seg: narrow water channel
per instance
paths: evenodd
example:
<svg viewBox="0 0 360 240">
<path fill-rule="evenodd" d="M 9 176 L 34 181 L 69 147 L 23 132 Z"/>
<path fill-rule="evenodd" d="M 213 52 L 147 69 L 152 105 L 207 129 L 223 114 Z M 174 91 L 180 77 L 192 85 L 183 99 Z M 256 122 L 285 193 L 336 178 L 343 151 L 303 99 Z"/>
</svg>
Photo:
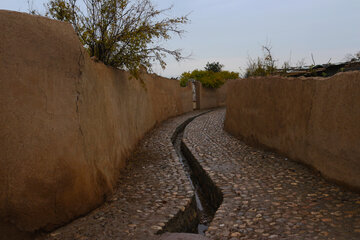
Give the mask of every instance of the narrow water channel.
<svg viewBox="0 0 360 240">
<path fill-rule="evenodd" d="M 213 218 L 217 209 L 222 201 L 222 196 L 221 192 L 207 175 L 195 158 L 193 157 L 191 153 L 186 147 L 182 140 L 185 127 L 194 119 L 190 119 L 181 125 L 180 125 L 174 135 L 172 139 L 173 144 L 175 149 L 184 168 L 195 194 L 197 216 L 198 216 L 197 226 L 194 226 L 195 233 L 205 235 L 205 231 L 207 230 L 209 225 Z"/>
<path fill-rule="evenodd" d="M 199 222 L 197 228 L 197 233 L 204 235 L 213 217 L 216 210 L 212 208 L 205 198 L 200 185 L 199 180 L 195 175 L 191 168 L 187 159 L 181 150 L 181 143 L 183 135 L 183 130 L 177 136 L 174 143 L 174 146 L 181 162 L 183 165 L 195 194 L 197 210 L 199 218 Z"/>
</svg>

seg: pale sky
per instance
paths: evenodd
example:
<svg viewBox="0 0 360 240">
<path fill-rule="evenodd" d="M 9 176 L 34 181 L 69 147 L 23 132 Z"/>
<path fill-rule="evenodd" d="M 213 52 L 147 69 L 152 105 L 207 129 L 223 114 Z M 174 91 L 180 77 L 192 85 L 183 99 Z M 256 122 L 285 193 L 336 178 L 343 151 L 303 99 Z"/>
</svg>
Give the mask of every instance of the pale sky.
<svg viewBox="0 0 360 240">
<path fill-rule="evenodd" d="M 182 48 L 185 55 L 191 54 L 191 59 L 179 63 L 168 58 L 166 71 L 162 71 L 160 67 L 155 67 L 155 72 L 160 75 L 168 77 L 176 77 L 185 71 L 191 71 L 196 68 L 201 69 L 209 62 L 218 61 L 225 65 L 226 70 L 236 71 L 245 70 L 248 56 L 255 58 L 262 55 L 261 48 L 267 41 L 271 42 L 273 54 L 278 61 L 279 66 L 290 59 L 292 64 L 296 65 L 299 60 L 304 59 L 307 64 L 311 64 L 311 52 L 317 64 L 326 63 L 331 58 L 332 63 L 343 61 L 346 54 L 360 52 L 360 0 L 177 0 L 152 0 L 160 8 L 165 8 L 174 4 L 173 8 L 168 14 L 172 16 L 179 16 L 189 13 L 191 23 L 183 27 L 186 31 L 182 39 L 175 37 L 162 45 L 173 49 Z M 27 0 L 0 0 L 0 9 L 6 9 L 18 11 L 27 11 Z M 41 9 L 43 4 L 47 0 L 33 0 L 34 8 Z"/>
</svg>

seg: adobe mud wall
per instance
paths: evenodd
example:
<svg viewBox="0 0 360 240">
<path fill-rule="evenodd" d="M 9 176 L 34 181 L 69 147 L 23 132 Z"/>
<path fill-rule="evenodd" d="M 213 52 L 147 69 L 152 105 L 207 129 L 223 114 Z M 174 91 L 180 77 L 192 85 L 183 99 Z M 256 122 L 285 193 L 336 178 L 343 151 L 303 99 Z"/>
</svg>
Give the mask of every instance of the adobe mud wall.
<svg viewBox="0 0 360 240">
<path fill-rule="evenodd" d="M 181 88 L 178 81 L 167 79 L 153 75 L 143 74 L 144 86 L 137 79 L 131 79 L 128 73 L 92 61 L 81 45 L 71 25 L 37 16 L 7 11 L 0 11 L 0 32 L 1 36 L 0 53 L 0 230 L 0 236 L 10 239 L 17 231 L 32 232 L 36 230 L 50 230 L 88 212 L 103 202 L 105 196 L 112 191 L 121 168 L 125 167 L 125 160 L 145 133 L 162 120 L 192 110 L 192 96 L 191 87 Z"/>
<path fill-rule="evenodd" d="M 311 166 L 318 170 L 326 177 L 356 189 L 360 189 L 360 78 L 360 72 L 340 73 L 332 77 L 323 79 L 317 78 L 282 78 L 278 77 L 242 79 L 229 82 L 228 87 L 227 108 L 225 124 L 225 129 L 232 134 L 252 144 L 265 146 Z"/>
<path fill-rule="evenodd" d="M 205 109 L 219 107 L 225 106 L 226 102 L 227 85 L 227 81 L 222 87 L 215 89 L 203 87 L 199 82 L 196 82 L 198 88 L 197 92 L 198 96 L 197 101 L 199 102 L 197 106 L 198 109 Z"/>
</svg>

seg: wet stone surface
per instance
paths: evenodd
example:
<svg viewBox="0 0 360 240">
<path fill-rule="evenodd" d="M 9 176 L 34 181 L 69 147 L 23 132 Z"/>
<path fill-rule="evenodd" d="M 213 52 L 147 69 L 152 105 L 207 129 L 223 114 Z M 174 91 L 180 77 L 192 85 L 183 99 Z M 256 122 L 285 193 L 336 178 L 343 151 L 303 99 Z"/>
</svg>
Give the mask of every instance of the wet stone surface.
<svg viewBox="0 0 360 240">
<path fill-rule="evenodd" d="M 217 212 L 206 234 L 210 239 L 360 239 L 360 194 L 350 192 L 326 181 L 307 167 L 272 153 L 259 150 L 248 146 L 230 135 L 223 130 L 223 124 L 226 110 L 220 109 L 199 117 L 189 124 L 185 130 L 184 137 L 184 142 L 201 165 L 223 193 L 223 202 Z"/>
<path fill-rule="evenodd" d="M 188 179 L 180 162 L 171 141 L 171 137 L 177 127 L 187 119 L 193 116 L 197 115 L 202 112 L 197 111 L 167 120 L 158 127 L 149 132 L 139 144 L 129 162 L 127 168 L 123 170 L 119 179 L 118 184 L 112 196 L 108 199 L 104 205 L 85 216 L 49 234 L 45 239 L 57 239 L 61 240 L 76 239 L 160 239 L 155 234 L 164 227 L 168 220 L 172 218 L 180 211 L 184 211 L 187 205 L 189 205 L 194 194 Z"/>
</svg>

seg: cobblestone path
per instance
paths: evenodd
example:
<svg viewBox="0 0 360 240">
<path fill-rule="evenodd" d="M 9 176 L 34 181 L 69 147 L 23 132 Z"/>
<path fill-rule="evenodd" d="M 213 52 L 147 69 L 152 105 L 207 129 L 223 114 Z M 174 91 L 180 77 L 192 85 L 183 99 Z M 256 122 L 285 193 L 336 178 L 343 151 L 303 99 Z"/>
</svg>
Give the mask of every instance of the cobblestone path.
<svg viewBox="0 0 360 240">
<path fill-rule="evenodd" d="M 139 144 L 127 167 L 122 173 L 114 193 L 106 203 L 86 216 L 78 219 L 68 225 L 57 230 L 46 236 L 46 239 L 70 240 L 77 239 L 81 240 L 84 239 L 96 240 L 107 239 L 117 239 L 121 240 L 130 239 L 159 239 L 155 234 L 164 227 L 167 221 L 175 216 L 179 211 L 183 211 L 190 202 L 194 194 L 188 179 L 178 158 L 171 142 L 172 135 L 177 127 L 186 120 L 191 117 L 202 113 L 197 111 L 167 120 L 158 127 L 149 132 Z"/>
<path fill-rule="evenodd" d="M 360 195 L 345 190 L 324 180 L 315 173 L 302 165 L 275 154 L 252 148 L 231 136 L 223 130 L 225 110 L 220 109 L 198 117 L 186 127 L 184 134 L 184 143 L 213 181 L 222 190 L 223 200 L 205 236 L 212 239 L 360 239 Z M 105 204 L 87 215 L 39 239 L 65 240 L 76 239 L 100 240 L 105 239 L 159 239 L 157 232 L 164 230 L 171 219 L 186 211 L 193 202 L 194 193 L 187 177 L 171 142 L 171 138 L 176 128 L 187 119 L 202 113 L 198 111 L 170 119 L 148 133 L 138 146 L 128 164 L 127 168 L 122 172 L 113 195 L 107 200 Z M 165 234 L 162 239 L 193 239 L 194 235 L 173 235 Z M 206 239 L 198 235 L 197 239 Z"/>
<path fill-rule="evenodd" d="M 252 148 L 231 136 L 223 130 L 223 125 L 225 110 L 217 110 L 197 118 L 186 127 L 184 135 L 184 142 L 201 165 L 223 193 L 223 202 L 217 212 L 213 221 L 210 226 L 206 236 L 212 239 L 360 239 L 360 195 L 345 190 L 324 180 L 315 173 L 302 165 L 277 155 Z"/>
</svg>

